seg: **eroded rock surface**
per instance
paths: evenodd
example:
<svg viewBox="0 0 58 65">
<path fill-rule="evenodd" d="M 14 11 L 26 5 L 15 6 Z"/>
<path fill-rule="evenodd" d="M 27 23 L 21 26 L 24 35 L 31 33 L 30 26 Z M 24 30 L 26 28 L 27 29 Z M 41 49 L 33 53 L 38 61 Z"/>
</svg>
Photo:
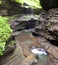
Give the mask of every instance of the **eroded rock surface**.
<svg viewBox="0 0 58 65">
<path fill-rule="evenodd" d="M 21 46 L 23 53 L 23 54 L 27 59 L 27 61 L 29 61 L 31 60 L 28 60 L 29 55 L 31 54 L 31 50 L 32 46 L 35 47 L 42 48 L 46 49 L 46 50 L 49 55 L 49 63 L 50 65 L 54 65 L 58 64 L 58 47 L 54 46 L 55 45 L 49 44 L 51 43 L 44 38 L 42 37 L 33 37 L 31 33 L 30 32 L 28 33 L 24 32 L 26 33 L 23 33 L 19 34 L 17 38 L 18 38 L 19 45 Z M 22 61 L 25 65 L 25 62 L 24 63 L 25 59 Z M 27 63 L 29 62 L 26 62 L 26 64 Z M 31 57 L 31 59 L 32 59 L 32 58 Z"/>
<path fill-rule="evenodd" d="M 36 34 L 37 34 L 49 40 L 58 40 L 58 8 L 54 8 L 56 9 L 52 9 L 47 12 L 48 11 L 45 12 L 44 10 L 41 14 L 40 12 L 39 22 L 42 22 L 38 25 L 39 26 L 35 28 L 33 32 Z"/>
<path fill-rule="evenodd" d="M 15 20 L 10 21 L 11 26 L 14 32 L 15 31 L 19 31 L 27 29 L 31 29 L 35 27 L 38 20 L 38 16 L 36 15 L 20 15 L 22 16 L 18 16 Z"/>
<path fill-rule="evenodd" d="M 34 54 L 30 54 L 27 58 L 24 59 L 20 65 L 37 65 L 37 60 L 35 55 Z"/>
<path fill-rule="evenodd" d="M 33 35 L 37 36 L 38 44 L 42 46 L 42 47 L 46 49 L 50 56 L 50 57 L 54 60 L 50 62 L 55 62 L 52 64 L 57 65 L 58 64 L 58 8 L 54 8 L 56 9 L 52 9 L 47 12 L 48 11 L 42 11 L 44 12 L 40 13 L 39 22 L 41 22 L 35 29 L 34 27 L 33 34 Z M 57 63 L 55 63 L 56 61 Z"/>
<path fill-rule="evenodd" d="M 39 44 L 44 48 L 45 48 L 50 55 L 52 55 L 52 56 L 54 60 L 54 61 L 58 62 L 58 47 L 54 46 L 51 44 L 45 39 L 41 37 L 40 39 L 40 37 L 36 39 L 38 39 L 38 44 Z"/>
</svg>

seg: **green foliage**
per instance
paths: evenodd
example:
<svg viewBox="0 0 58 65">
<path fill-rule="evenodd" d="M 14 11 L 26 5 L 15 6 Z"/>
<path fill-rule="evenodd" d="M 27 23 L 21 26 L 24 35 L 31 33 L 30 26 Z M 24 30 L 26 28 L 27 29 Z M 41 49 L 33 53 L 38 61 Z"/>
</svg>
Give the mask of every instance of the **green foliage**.
<svg viewBox="0 0 58 65">
<path fill-rule="evenodd" d="M 0 16 L 0 55 L 3 55 L 3 51 L 5 50 L 5 46 L 6 42 L 10 36 L 12 31 L 9 24 L 8 23 L 8 19 L 9 18 Z"/>
<path fill-rule="evenodd" d="M 17 2 L 22 4 L 23 6 L 24 3 L 28 5 L 27 7 L 38 8 L 42 8 L 40 4 L 40 0 L 14 0 Z"/>
<path fill-rule="evenodd" d="M 2 4 L 2 0 L 0 0 L 0 4 Z"/>
</svg>

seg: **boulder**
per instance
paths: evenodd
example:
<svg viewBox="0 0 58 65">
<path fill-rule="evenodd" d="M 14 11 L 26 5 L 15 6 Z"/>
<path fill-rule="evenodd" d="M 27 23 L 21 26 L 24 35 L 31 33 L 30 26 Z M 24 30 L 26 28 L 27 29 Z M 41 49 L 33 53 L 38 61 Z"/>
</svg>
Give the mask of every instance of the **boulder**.
<svg viewBox="0 0 58 65">
<path fill-rule="evenodd" d="M 38 22 L 38 16 L 34 15 L 20 15 L 22 16 L 18 16 L 15 20 L 10 21 L 11 26 L 14 32 L 16 31 L 20 31 L 28 29 L 31 29 L 35 27 L 36 25 L 37 20 Z"/>
</svg>

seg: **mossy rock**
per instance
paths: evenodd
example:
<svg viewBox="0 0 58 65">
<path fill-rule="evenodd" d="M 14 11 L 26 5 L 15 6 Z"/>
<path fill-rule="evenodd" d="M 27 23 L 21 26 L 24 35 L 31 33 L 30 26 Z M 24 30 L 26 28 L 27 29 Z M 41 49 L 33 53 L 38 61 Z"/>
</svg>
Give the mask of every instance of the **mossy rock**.
<svg viewBox="0 0 58 65">
<path fill-rule="evenodd" d="M 11 51 L 13 51 L 16 47 L 16 43 L 15 38 L 16 37 L 12 36 L 7 40 L 9 41 L 6 41 L 6 47 L 5 45 L 4 55 L 10 52 Z"/>
</svg>

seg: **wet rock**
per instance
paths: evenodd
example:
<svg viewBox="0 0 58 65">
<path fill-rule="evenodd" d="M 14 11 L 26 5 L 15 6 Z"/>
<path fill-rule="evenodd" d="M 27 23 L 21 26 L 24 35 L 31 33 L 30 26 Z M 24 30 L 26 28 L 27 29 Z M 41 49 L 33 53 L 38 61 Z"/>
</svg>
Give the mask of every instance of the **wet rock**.
<svg viewBox="0 0 58 65">
<path fill-rule="evenodd" d="M 39 22 L 41 22 L 33 31 L 33 35 L 37 36 L 38 42 L 38 44 L 42 46 L 42 47 L 46 49 L 49 54 L 50 56 L 51 54 L 50 58 L 52 58 L 52 61 L 50 62 L 51 64 L 49 65 L 53 64 L 51 65 L 57 65 L 55 63 L 57 62 L 58 64 L 58 8 L 54 8 L 56 9 L 51 9 L 47 12 L 43 11 L 40 15 L 39 20 Z M 42 24 L 42 22 L 43 22 L 43 23 Z"/>
<path fill-rule="evenodd" d="M 58 62 L 58 47 L 54 46 L 51 44 L 50 43 L 50 42 L 46 40 L 46 39 L 42 37 L 40 39 L 38 36 L 37 40 L 38 38 L 38 44 L 39 44 L 44 48 L 45 48 L 50 55 L 52 55 L 52 57 L 54 60 L 52 61 Z"/>
<path fill-rule="evenodd" d="M 0 15 L 8 15 L 7 9 L 2 9 L 4 10 L 0 10 Z"/>
<path fill-rule="evenodd" d="M 10 52 L 15 50 L 16 46 L 15 36 L 11 35 L 6 42 L 5 49 L 3 53 L 4 55 L 8 53 L 10 53 Z"/>
<path fill-rule="evenodd" d="M 14 31 L 19 31 L 27 29 L 31 29 L 35 27 L 38 20 L 38 16 L 32 15 L 22 15 L 18 17 L 16 17 L 18 18 L 12 21 L 10 21 L 11 26 Z"/>
<path fill-rule="evenodd" d="M 56 9 L 52 9 L 47 12 L 43 11 L 43 13 L 41 13 L 39 18 L 39 22 L 41 22 L 40 25 L 37 25 L 39 26 L 35 28 L 33 32 L 33 33 L 41 36 L 49 40 L 58 40 L 58 13 L 57 15 L 58 11 L 58 8 L 54 8 Z"/>
<path fill-rule="evenodd" d="M 35 55 L 33 54 L 29 54 L 31 55 L 27 56 L 27 58 L 26 58 L 22 61 L 21 65 L 37 65 L 37 60 Z"/>
<path fill-rule="evenodd" d="M 7 54 L 3 56 L 0 56 L 0 64 L 5 65 L 19 65 L 19 63 L 21 63 L 24 58 L 25 58 L 22 53 L 22 49 L 20 45 L 19 47 L 18 41 L 16 39 L 17 44 L 16 42 L 16 49 L 15 50 L 10 52 Z"/>
<path fill-rule="evenodd" d="M 48 54 L 45 49 L 41 48 L 33 48 L 32 51 L 32 53 L 38 56 L 38 65 L 49 65 L 48 56 Z"/>
<path fill-rule="evenodd" d="M 31 52 L 31 50 L 32 46 L 36 47 L 40 47 L 40 45 L 38 45 L 35 37 L 33 37 L 31 32 L 24 32 L 20 33 L 17 37 L 18 42 L 21 47 L 22 47 L 23 54 L 26 58 Z"/>
</svg>

